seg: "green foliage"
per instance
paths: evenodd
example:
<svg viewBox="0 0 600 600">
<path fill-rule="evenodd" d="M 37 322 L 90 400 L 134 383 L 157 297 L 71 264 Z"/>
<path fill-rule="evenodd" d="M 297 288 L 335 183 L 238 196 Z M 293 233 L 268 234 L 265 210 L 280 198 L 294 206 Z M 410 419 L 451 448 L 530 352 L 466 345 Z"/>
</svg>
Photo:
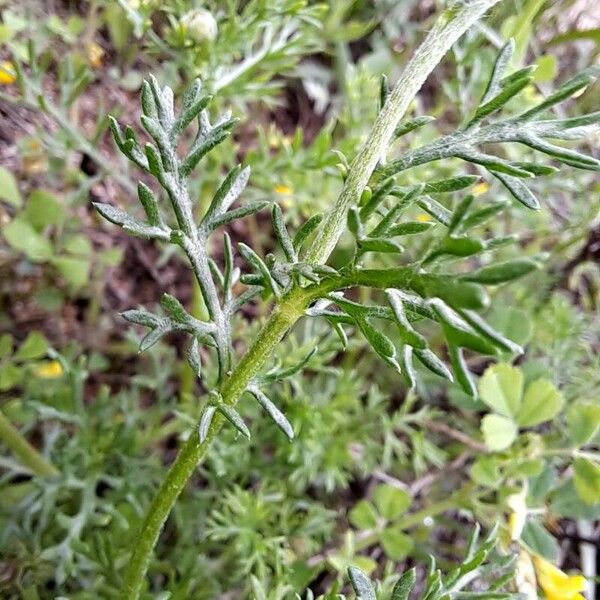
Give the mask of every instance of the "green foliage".
<svg viewBox="0 0 600 600">
<path fill-rule="evenodd" d="M 597 266 L 598 159 L 584 153 L 598 122 L 594 67 L 569 79 L 562 66 L 594 62 L 580 47 L 543 55 L 525 50 L 533 31 L 565 30 L 555 8 L 527 2 L 525 22 L 491 11 L 485 28 L 470 27 L 418 98 L 406 97 L 408 109 L 399 123 L 386 123 L 393 141 L 387 148 L 369 129 L 376 118 L 379 125 L 397 98 L 387 85 L 401 74 L 422 33 L 405 14 L 421 14 L 418 4 L 270 1 L 134 2 L 99 0 L 71 15 L 69 7 L 54 15 L 31 5 L 2 7 L 0 37 L 11 62 L 0 65 L 1 101 L 7 105 L 7 166 L 0 169 L 0 269 L 3 275 L 0 350 L 0 464 L 1 596 L 9 598 L 208 598 L 235 596 L 271 600 L 302 598 L 511 598 L 525 589 L 509 565 L 515 556 L 534 553 L 578 567 L 576 526 L 600 518 L 597 304 L 600 276 Z M 463 539 L 467 528 L 478 522 L 492 532 L 487 540 Z M 124 122 L 132 118 L 140 91 L 143 130 Z M 464 6 L 443 15 L 442 35 Z M 377 150 L 372 174 L 362 146 Z M 337 218 L 345 230 L 339 240 L 328 225 Z M 488 41 L 511 38 L 497 54 Z M 115 305 L 132 328 L 112 320 Z M 90 203 L 114 226 L 101 227 Z M 110 130 L 120 154 L 104 139 Z"/>
<path fill-rule="evenodd" d="M 431 556 L 424 588 L 420 593 L 420 598 L 469 597 L 473 593 L 477 593 L 477 597 L 491 599 L 501 598 L 508 599 L 519 595 L 502 590 L 511 577 L 512 558 L 496 555 L 492 552 L 497 541 L 495 530 L 484 542 L 479 543 L 479 529 L 475 529 L 469 541 L 469 547 L 461 565 L 444 576 L 440 569 L 436 569 L 436 560 Z M 358 600 L 377 600 L 377 598 L 389 598 L 389 600 L 408 600 L 416 581 L 416 573 L 414 568 L 405 572 L 398 579 L 389 595 L 377 594 L 375 584 L 358 568 L 350 567 L 347 572 Z M 478 581 L 477 592 L 469 592 L 468 587 L 472 581 Z M 487 589 L 481 588 L 487 582 Z"/>
</svg>

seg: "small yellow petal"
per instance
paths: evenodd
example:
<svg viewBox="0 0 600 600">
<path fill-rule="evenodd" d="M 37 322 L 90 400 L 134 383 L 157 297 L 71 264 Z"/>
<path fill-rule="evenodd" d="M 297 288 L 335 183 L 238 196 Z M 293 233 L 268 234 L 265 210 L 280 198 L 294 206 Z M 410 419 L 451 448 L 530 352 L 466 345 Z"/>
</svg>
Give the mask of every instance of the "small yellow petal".
<svg viewBox="0 0 600 600">
<path fill-rule="evenodd" d="M 482 182 L 473 187 L 473 195 L 477 196 L 481 195 L 485 193 L 489 190 L 490 186 L 487 182 Z"/>
<path fill-rule="evenodd" d="M 0 63 L 0 85 L 10 85 L 16 81 L 16 76 L 14 70 L 14 65 L 10 62 L 4 61 Z"/>
<path fill-rule="evenodd" d="M 43 364 L 36 368 L 34 372 L 36 376 L 47 379 L 60 377 L 64 373 L 62 366 L 59 361 L 53 360 L 55 361 L 49 361 Z"/>
<path fill-rule="evenodd" d="M 431 216 L 425 213 L 421 213 L 416 216 L 416 220 L 423 223 L 432 221 L 431 220 Z"/>
<path fill-rule="evenodd" d="M 581 600 L 582 596 L 578 593 L 585 589 L 586 585 L 586 579 L 581 575 L 569 575 L 538 555 L 534 557 L 534 562 L 540 586 L 548 600 Z"/>
<path fill-rule="evenodd" d="M 280 194 L 288 195 L 292 194 L 293 190 L 290 186 L 283 184 L 277 184 L 273 189 L 274 192 Z"/>
<path fill-rule="evenodd" d="M 105 53 L 102 47 L 95 42 L 90 42 L 87 47 L 87 58 L 89 63 L 91 67 L 95 69 L 99 69 L 102 65 L 102 59 Z"/>
</svg>

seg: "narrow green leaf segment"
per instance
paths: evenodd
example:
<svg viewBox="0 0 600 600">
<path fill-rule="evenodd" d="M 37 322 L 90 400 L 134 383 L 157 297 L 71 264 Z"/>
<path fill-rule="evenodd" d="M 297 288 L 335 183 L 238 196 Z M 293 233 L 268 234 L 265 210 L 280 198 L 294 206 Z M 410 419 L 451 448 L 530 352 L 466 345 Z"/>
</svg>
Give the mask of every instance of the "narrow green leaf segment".
<svg viewBox="0 0 600 600">
<path fill-rule="evenodd" d="M 203 382 L 210 391 L 196 430 L 184 445 L 151 504 L 132 553 L 125 578 L 122 599 L 134 600 L 139 597 L 157 540 L 174 503 L 224 424 L 249 438 L 252 432 L 235 407 L 240 397 L 248 392 L 290 441 L 295 436 L 292 424 L 268 396 L 270 386 L 306 367 L 313 353 L 291 367 L 266 369 L 272 352 L 299 317 L 323 318 L 346 344 L 346 327 L 361 333 L 374 352 L 403 376 L 409 388 L 417 385 L 416 360 L 436 375 L 457 382 L 468 395 L 475 396 L 478 388 L 465 360 L 465 351 L 491 356 L 522 353 L 522 348 L 491 327 L 479 313 L 491 304 L 484 285 L 497 285 L 525 276 L 540 266 L 536 256 L 497 263 L 489 258 L 494 249 L 515 240 L 484 238 L 472 231 L 506 208 L 507 202 L 479 208 L 475 195 L 467 195 L 453 204 L 447 195 L 465 193 L 481 178 L 464 174 L 409 187 L 400 185 L 395 176 L 405 169 L 450 156 L 473 162 L 498 179 L 527 207 L 536 208 L 539 204 L 523 180 L 555 172 L 554 166 L 512 162 L 478 151 L 477 144 L 521 142 L 572 167 L 598 169 L 598 162 L 575 151 L 548 144 L 545 138 L 572 139 L 588 133 L 598 119 L 594 114 L 575 119 L 536 120 L 545 110 L 588 84 L 593 74 L 577 78 L 519 117 L 494 123 L 488 120 L 529 84 L 530 69 L 504 76 L 513 46 L 509 43 L 500 53 L 481 103 L 464 129 L 409 152 L 388 163 L 383 160 L 392 140 L 432 121 L 422 116 L 402 124 L 398 123 L 425 80 L 453 43 L 498 0 L 475 0 L 456 3 L 444 11 L 390 93 L 382 80 L 381 110 L 367 139 L 349 166 L 342 154 L 346 183 L 328 214 L 312 216 L 293 235 L 288 231 L 283 213 L 277 205 L 271 206 L 271 219 L 281 258 L 271 255 L 264 257 L 243 243 L 236 248 L 251 271 L 241 275 L 234 262 L 234 247 L 227 233 L 223 236 L 223 268 L 208 255 L 208 240 L 219 227 L 268 207 L 268 201 L 238 202 L 251 174 L 248 168 L 233 167 L 217 188 L 199 224 L 195 220 L 188 179 L 199 162 L 229 135 L 235 121 L 228 113 L 213 120 L 209 114 L 210 97 L 203 96 L 200 81 L 195 81 L 185 94 L 177 114 L 172 90 L 150 77 L 142 87 L 142 123 L 151 141 L 142 146 L 131 127 L 123 128 L 112 118 L 111 131 L 121 152 L 159 184 L 160 195 L 141 182 L 137 189 L 145 220 L 109 204 L 95 205 L 102 216 L 131 234 L 178 246 L 188 258 L 209 316 L 204 322 L 197 319 L 173 296 L 163 295 L 160 315 L 139 308 L 126 311 L 122 317 L 149 330 L 140 343 L 142 352 L 174 330 L 190 337 L 186 357 L 194 373 L 202 377 L 201 356 L 211 355 L 218 364 L 217 381 Z M 237 310 L 260 295 L 274 301 L 271 317 L 237 363 L 231 322 Z M 404 255 L 404 247 L 395 238 L 422 234 L 432 236 L 425 255 L 392 268 L 366 268 L 364 264 L 371 254 Z M 325 264 L 346 228 L 354 235 L 354 257 L 340 269 Z M 446 344 L 450 367 L 434 353 L 420 329 L 422 321 L 436 324 Z M 343 294 L 353 286 L 381 290 L 382 305 L 355 302 Z M 354 586 L 363 598 L 375 597 L 370 582 L 359 572 L 349 573 Z M 403 220 L 404 212 L 416 206 L 432 217 L 429 223 Z M 415 579 L 410 572 L 399 582 L 393 598 L 405 599 Z M 470 263 L 456 276 L 445 264 L 475 257 L 481 267 L 473 269 Z M 197 131 L 182 157 L 178 141 L 194 121 Z M 519 424 L 526 426 L 535 416 L 521 412 Z M 237 295 L 237 283 L 246 284 L 247 290 Z M 381 321 L 389 325 L 383 333 Z"/>
</svg>

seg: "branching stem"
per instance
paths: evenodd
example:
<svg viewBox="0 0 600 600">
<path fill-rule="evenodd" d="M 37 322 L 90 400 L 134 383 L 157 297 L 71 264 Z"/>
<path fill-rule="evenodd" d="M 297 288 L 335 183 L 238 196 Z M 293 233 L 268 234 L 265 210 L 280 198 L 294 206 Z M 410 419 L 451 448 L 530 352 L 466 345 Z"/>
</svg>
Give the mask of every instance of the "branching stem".
<svg viewBox="0 0 600 600">
<path fill-rule="evenodd" d="M 325 219 L 308 255 L 308 261 L 317 264 L 325 262 L 333 250 L 345 228 L 347 209 L 355 204 L 391 140 L 397 125 L 428 76 L 458 38 L 499 0 L 473 0 L 455 4 L 444 12 L 408 64 L 376 121 L 371 132 L 353 162 L 342 192 Z M 204 443 L 200 443 L 194 432 L 179 453 L 150 507 L 140 533 L 136 538 L 133 554 L 126 573 L 122 598 L 126 600 L 136 600 L 140 594 L 153 551 L 163 526 L 176 500 L 223 424 L 223 419 L 216 414 Z M 225 403 L 234 406 L 251 381 L 264 365 L 275 347 L 291 327 L 303 314 L 311 299 L 311 295 L 301 288 L 296 288 L 282 298 L 258 336 L 232 373 L 222 383 L 219 391 Z"/>
</svg>

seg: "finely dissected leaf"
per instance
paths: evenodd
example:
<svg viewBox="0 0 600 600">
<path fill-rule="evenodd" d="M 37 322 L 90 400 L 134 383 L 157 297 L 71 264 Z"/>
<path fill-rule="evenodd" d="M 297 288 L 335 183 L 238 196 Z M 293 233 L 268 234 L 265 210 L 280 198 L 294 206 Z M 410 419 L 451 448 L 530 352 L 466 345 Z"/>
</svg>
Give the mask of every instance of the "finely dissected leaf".
<svg viewBox="0 0 600 600">
<path fill-rule="evenodd" d="M 180 173 L 183 177 L 187 177 L 194 169 L 202 158 L 230 135 L 230 130 L 236 121 L 230 120 L 229 121 L 211 130 L 206 136 L 202 136 L 198 138 L 198 142 L 194 145 L 188 155 L 181 164 L 179 169 Z"/>
<path fill-rule="evenodd" d="M 479 176 L 469 175 L 465 175 L 463 176 L 458 176 L 438 181 L 435 181 L 426 183 L 422 190 L 422 193 L 427 194 L 435 194 L 455 192 L 469 187 L 475 184 L 480 178 Z"/>
<path fill-rule="evenodd" d="M 164 322 L 162 318 L 154 314 L 142 309 L 133 309 L 120 313 L 122 317 L 129 322 L 153 328 Z"/>
<path fill-rule="evenodd" d="M 139 353 L 143 352 L 147 350 L 157 343 L 160 339 L 170 331 L 169 327 L 165 324 L 161 324 L 151 331 L 141 340 L 139 348 Z"/>
<path fill-rule="evenodd" d="M 218 402 L 215 406 L 218 412 L 219 412 L 244 436 L 249 439 L 251 438 L 250 432 L 243 419 L 235 409 L 231 406 L 222 402 Z"/>
<path fill-rule="evenodd" d="M 258 201 L 254 202 L 249 202 L 237 208 L 230 210 L 215 218 L 213 220 L 211 224 L 211 229 L 215 229 L 239 219 L 244 218 L 250 215 L 261 211 L 267 207 L 270 203 L 269 201 Z"/>
<path fill-rule="evenodd" d="M 140 182 L 138 184 L 138 196 L 147 216 L 149 224 L 153 226 L 161 224 L 160 214 L 157 201 L 152 191 L 144 183 Z"/>
<path fill-rule="evenodd" d="M 524 183 L 515 177 L 495 172 L 494 176 L 503 183 L 503 184 L 519 202 L 531 209 L 538 210 L 540 207 L 539 201 Z"/>
<path fill-rule="evenodd" d="M 387 238 L 364 238 L 358 242 L 358 247 L 362 253 L 370 252 L 391 253 L 402 253 L 404 250 L 403 246 Z"/>
<path fill-rule="evenodd" d="M 249 264 L 257 270 L 275 297 L 275 298 L 279 299 L 281 294 L 277 283 L 272 276 L 270 270 L 264 262 L 251 248 L 241 242 L 238 246 L 240 253 Z"/>
<path fill-rule="evenodd" d="M 400 336 L 404 343 L 415 348 L 424 349 L 427 345 L 425 338 L 417 331 L 416 331 L 409 321 L 406 315 L 400 294 L 395 290 L 389 289 L 385 292 L 392 309 L 396 324 L 400 333 Z"/>
<path fill-rule="evenodd" d="M 417 377 L 412 358 L 413 354 L 413 347 L 405 344 L 402 348 L 398 356 L 398 360 L 402 374 L 410 390 L 416 388 Z"/>
<path fill-rule="evenodd" d="M 109 221 L 122 227 L 128 232 L 139 237 L 159 239 L 164 241 L 168 241 L 170 236 L 169 230 L 163 227 L 152 226 L 129 215 L 120 209 L 108 204 L 98 203 L 93 203 L 95 207 L 101 215 Z"/>
<path fill-rule="evenodd" d="M 474 283 L 457 281 L 458 278 L 439 275 L 427 274 L 413 276 L 409 283 L 411 288 L 423 297 L 438 297 L 451 307 L 455 309 L 463 309 L 480 310 L 487 307 L 490 302 L 489 297 L 482 286 Z"/>
<path fill-rule="evenodd" d="M 297 251 L 301 248 L 303 244 L 313 231 L 314 232 L 323 219 L 323 215 L 319 214 L 315 214 L 306 221 L 298 230 L 295 235 L 293 239 L 293 245 L 295 250 Z"/>
<path fill-rule="evenodd" d="M 374 190 L 368 202 L 361 207 L 359 211 L 360 218 L 362 222 L 366 222 L 371 215 L 376 211 L 379 206 L 390 194 L 394 186 L 394 180 L 390 177 Z"/>
<path fill-rule="evenodd" d="M 294 432 L 291 425 L 285 416 L 269 398 L 257 387 L 252 386 L 247 389 L 256 399 L 257 401 L 269 415 L 280 429 L 287 437 L 291 442 L 294 438 Z"/>
<path fill-rule="evenodd" d="M 355 592 L 360 600 L 376 600 L 375 591 L 371 582 L 365 574 L 359 569 L 355 567 L 349 567 L 348 574 Z"/>
<path fill-rule="evenodd" d="M 497 331 L 492 327 L 481 317 L 476 313 L 472 311 L 459 309 L 458 312 L 461 317 L 482 337 L 502 351 L 514 353 L 521 355 L 525 352 L 522 347 Z"/>
<path fill-rule="evenodd" d="M 402 136 L 435 120 L 435 117 L 429 116 L 422 116 L 410 120 L 402 124 L 397 127 L 394 133 L 394 137 L 397 138 Z"/>
<path fill-rule="evenodd" d="M 496 412 L 506 417 L 511 418 L 518 414 L 520 408 L 523 391 L 523 375 L 520 369 L 511 365 L 504 363 L 500 363 L 487 368 L 479 382 L 479 395 L 482 401 Z"/>
<path fill-rule="evenodd" d="M 460 280 L 490 285 L 495 285 L 519 278 L 539 268 L 539 264 L 530 259 L 525 258 L 523 259 L 516 259 L 483 267 L 460 276 Z"/>
<path fill-rule="evenodd" d="M 474 199 L 474 195 L 469 195 L 464 198 L 459 203 L 453 211 L 452 216 L 450 223 L 448 227 L 448 234 L 452 234 L 457 231 L 458 231 L 467 215 L 473 203 Z"/>
<path fill-rule="evenodd" d="M 507 41 L 498 54 L 493 66 L 487 86 L 482 99 L 482 103 L 486 103 L 497 94 L 501 87 L 501 81 L 508 65 L 514 53 L 515 47 L 514 39 L 512 38 Z"/>
<path fill-rule="evenodd" d="M 172 295 L 164 293 L 161 299 L 161 304 L 166 311 L 170 314 L 174 321 L 183 324 L 190 323 L 191 317 L 180 302 Z"/>
<path fill-rule="evenodd" d="M 454 311 L 439 299 L 435 298 L 429 302 L 441 325 L 448 343 L 463 348 L 467 348 L 482 354 L 495 354 L 495 347 L 482 337 L 469 325 L 467 321 L 463 320 L 458 313 Z"/>
<path fill-rule="evenodd" d="M 431 228 L 435 225 L 434 223 L 424 222 L 406 222 L 393 226 L 388 229 L 386 233 L 391 237 L 409 235 L 418 234 L 426 231 Z"/>
<path fill-rule="evenodd" d="M 516 438 L 518 431 L 516 423 L 510 418 L 495 414 L 488 414 L 483 417 L 481 427 L 486 445 L 491 451 L 501 451 L 506 449 L 513 443 Z"/>
<path fill-rule="evenodd" d="M 550 95 L 535 107 L 519 115 L 518 120 L 528 120 L 551 107 L 570 97 L 580 90 L 588 86 L 593 80 L 598 71 L 592 67 L 577 75 L 563 84 L 560 88 Z"/>
<path fill-rule="evenodd" d="M 449 357 L 456 382 L 458 383 L 466 394 L 474 398 L 477 394 L 477 389 L 472 375 L 469 370 L 463 355 L 462 348 L 449 343 L 448 348 Z"/>
<path fill-rule="evenodd" d="M 231 170 L 215 194 L 211 203 L 203 219 L 201 227 L 203 226 L 209 229 L 215 229 L 215 221 L 221 217 L 226 212 L 239 196 L 246 186 L 250 175 L 250 168 L 247 167 L 243 169 L 238 165 Z"/>
<path fill-rule="evenodd" d="M 562 409 L 564 405 L 564 398 L 560 392 L 551 381 L 544 379 L 539 379 L 530 383 L 527 388 L 523 397 L 520 408 L 515 416 L 518 424 L 522 427 L 531 427 L 554 418 Z"/>
<path fill-rule="evenodd" d="M 462 257 L 472 256 L 486 249 L 486 245 L 485 241 L 462 237 L 446 236 L 428 257 L 428 261 L 440 255 L 446 255 Z"/>
<path fill-rule="evenodd" d="M 404 572 L 394 586 L 390 600 L 408 600 L 412 590 L 416 581 L 416 570 L 414 567 L 409 570 Z"/>
<path fill-rule="evenodd" d="M 272 218 L 273 228 L 277 239 L 286 257 L 289 262 L 295 262 L 297 258 L 293 243 L 286 228 L 282 212 L 280 208 L 277 204 L 274 204 L 272 210 Z"/>
<path fill-rule="evenodd" d="M 206 406 L 202 414 L 199 425 L 199 439 L 200 443 L 204 443 L 206 441 L 212 421 L 216 412 L 216 406 L 210 405 Z"/>
<path fill-rule="evenodd" d="M 500 109 L 504 105 L 527 86 L 531 83 L 533 77 L 526 75 L 507 84 L 497 93 L 478 107 L 470 124 L 471 126 L 475 123 L 481 120 Z"/>
<path fill-rule="evenodd" d="M 445 364 L 437 356 L 434 352 L 429 349 L 415 349 L 413 353 L 425 367 L 434 373 L 446 379 L 451 382 L 455 380 L 452 374 Z"/>
<path fill-rule="evenodd" d="M 194 373 L 197 377 L 201 377 L 201 360 L 199 344 L 197 337 L 193 337 L 189 348 L 186 355 L 188 362 Z"/>
</svg>

